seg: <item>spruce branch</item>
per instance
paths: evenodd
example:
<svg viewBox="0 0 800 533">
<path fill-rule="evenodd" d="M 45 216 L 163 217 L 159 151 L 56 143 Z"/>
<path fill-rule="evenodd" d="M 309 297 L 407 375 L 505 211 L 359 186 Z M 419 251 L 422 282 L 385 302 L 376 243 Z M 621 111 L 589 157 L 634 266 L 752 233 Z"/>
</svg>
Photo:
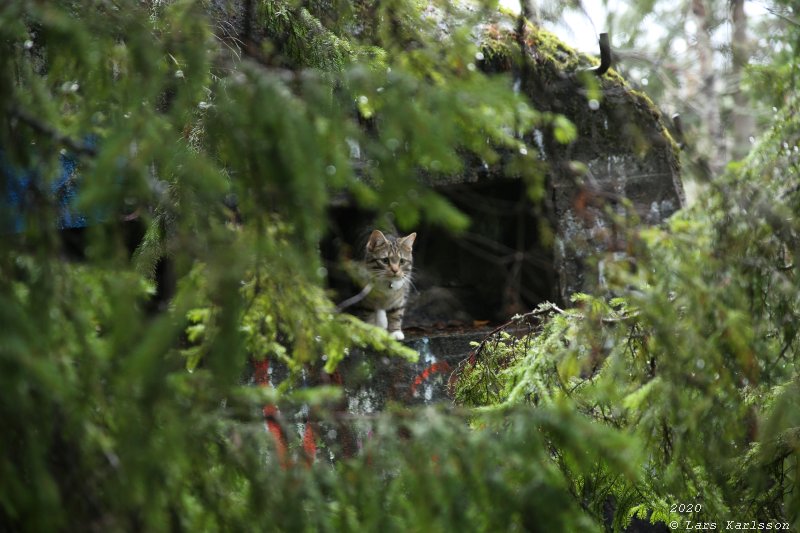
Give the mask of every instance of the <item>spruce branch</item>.
<svg viewBox="0 0 800 533">
<path fill-rule="evenodd" d="M 97 151 L 95 147 L 83 142 L 78 141 L 60 132 L 51 125 L 44 122 L 36 117 L 21 109 L 15 108 L 9 108 L 8 112 L 12 117 L 17 119 L 28 126 L 37 133 L 46 136 L 75 154 L 93 157 L 97 156 Z"/>
</svg>

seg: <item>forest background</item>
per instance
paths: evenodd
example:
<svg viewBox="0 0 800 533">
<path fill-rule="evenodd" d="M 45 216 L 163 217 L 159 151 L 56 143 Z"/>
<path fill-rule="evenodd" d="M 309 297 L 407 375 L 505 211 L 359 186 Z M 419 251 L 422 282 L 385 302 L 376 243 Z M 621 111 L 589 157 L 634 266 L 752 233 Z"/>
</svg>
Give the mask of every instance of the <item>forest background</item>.
<svg viewBox="0 0 800 533">
<path fill-rule="evenodd" d="M 633 268 L 608 273 L 614 295 L 576 295 L 571 309 L 539 308 L 535 334 L 491 344 L 458 383 L 455 408 L 392 411 L 371 418 L 372 436 L 358 456 L 307 465 L 299 441 L 281 453 L 265 433 L 263 405 L 307 405 L 323 418 L 339 394 L 332 388 L 250 387 L 239 382 L 249 360 L 280 359 L 297 378 L 310 363 L 332 370 L 355 346 L 411 358 L 404 346 L 336 309 L 324 288 L 325 273 L 318 252 L 331 196 L 344 192 L 363 208 L 392 213 L 399 228 L 407 231 L 423 220 L 459 233 L 470 221 L 416 176 L 435 180 L 461 171 L 467 157 L 505 163 L 540 198 L 545 176 L 528 134 L 535 128 L 554 128 L 571 141 L 569 124 L 532 108 L 507 77 L 487 74 L 475 65 L 481 51 L 474 29 L 497 18 L 497 5 L 345 0 L 279 1 L 242 0 L 245 16 L 219 19 L 220 1 L 6 1 L 0 8 L 0 139 L 3 187 L 15 202 L 3 205 L 0 272 L 0 529 L 11 531 L 269 530 L 562 531 L 622 530 L 633 517 L 663 523 L 754 521 L 800 528 L 800 384 L 798 380 L 798 237 L 800 134 L 797 92 L 800 16 L 789 0 L 762 2 L 766 12 L 757 25 L 746 18 L 745 0 L 632 1 L 611 14 L 618 68 L 655 99 L 681 109 L 685 133 L 684 178 L 699 184 L 696 199 L 661 228 L 628 228 Z M 65 201 L 87 225 L 80 257 L 66 259 L 59 225 L 65 225 Z M 164 257 L 174 266 L 175 291 L 166 302 L 155 302 L 154 275 Z M 525 4 L 520 11 L 533 22 L 561 17 L 559 8 Z M 132 243 L 118 217 L 143 221 L 144 238 Z M 510 44 L 532 29 L 507 13 Z M 81 193 L 71 199 L 61 179 L 66 160 Z M 665 29 L 656 41 L 644 34 L 653 24 Z M 353 145 L 367 164 L 354 165 Z M 677 38 L 686 46 L 675 56 Z"/>
</svg>

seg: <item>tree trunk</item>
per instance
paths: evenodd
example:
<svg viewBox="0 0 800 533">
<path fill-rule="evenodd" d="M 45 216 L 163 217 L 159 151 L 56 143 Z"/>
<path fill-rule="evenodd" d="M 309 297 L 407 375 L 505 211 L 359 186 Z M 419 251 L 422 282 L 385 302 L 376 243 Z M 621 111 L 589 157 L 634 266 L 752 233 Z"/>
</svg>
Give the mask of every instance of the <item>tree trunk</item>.
<svg viewBox="0 0 800 533">
<path fill-rule="evenodd" d="M 731 10 L 733 30 L 732 43 L 732 58 L 733 96 L 735 105 L 732 113 L 733 135 L 731 140 L 732 144 L 730 154 L 736 159 L 741 159 L 748 153 L 751 146 L 750 139 L 754 134 L 755 126 L 755 120 L 746 95 L 741 88 L 741 79 L 745 66 L 749 63 L 750 50 L 747 33 L 747 21 L 744 9 L 744 0 L 731 0 Z"/>
<path fill-rule="evenodd" d="M 711 41 L 710 22 L 711 13 L 707 10 L 705 0 L 692 0 L 691 5 L 692 13 L 696 22 L 696 41 L 695 48 L 697 55 L 697 91 L 701 97 L 696 99 L 700 116 L 702 122 L 701 131 L 705 134 L 697 143 L 698 153 L 703 154 L 708 163 L 712 175 L 717 174 L 723 166 L 724 158 L 724 142 L 721 128 L 720 109 L 720 96 L 717 87 L 714 63 L 714 49 Z"/>
</svg>

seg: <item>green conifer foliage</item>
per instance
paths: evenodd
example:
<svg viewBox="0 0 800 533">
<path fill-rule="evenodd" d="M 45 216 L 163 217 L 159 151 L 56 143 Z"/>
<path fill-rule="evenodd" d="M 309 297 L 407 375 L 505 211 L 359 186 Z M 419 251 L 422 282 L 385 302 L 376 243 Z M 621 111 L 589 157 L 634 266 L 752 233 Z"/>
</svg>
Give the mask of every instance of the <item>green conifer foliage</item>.
<svg viewBox="0 0 800 533">
<path fill-rule="evenodd" d="M 4 429 L 0 438 L 0 523 L 3 529 L 30 531 L 358 529 L 388 519 L 393 528 L 446 528 L 459 514 L 432 519 L 432 503 L 450 500 L 444 484 L 424 486 L 422 480 L 437 479 L 436 468 L 395 474 L 423 455 L 424 438 L 406 447 L 396 440 L 395 423 L 375 437 L 375 453 L 330 465 L 325 461 L 311 470 L 289 467 L 265 430 L 261 406 L 277 402 L 302 402 L 322 412 L 335 394 L 326 389 L 293 392 L 240 385 L 249 358 L 283 360 L 294 377 L 324 355 L 329 371 L 354 347 L 364 346 L 393 355 L 415 356 L 381 331 L 336 312 L 325 291 L 317 245 L 325 227 L 325 209 L 332 194 L 349 193 L 364 207 L 393 211 L 401 229 L 426 219 L 457 229 L 466 226 L 465 217 L 425 185 L 439 176 L 459 171 L 466 151 L 493 162 L 497 147 L 521 145 L 517 135 L 533 125 L 536 115 L 503 79 L 489 78 L 473 68 L 477 46 L 470 35 L 471 15 L 444 32 L 412 2 L 337 4 L 336 17 L 325 3 L 242 2 L 252 10 L 242 28 L 232 28 L 210 14 L 221 4 L 186 1 L 135 3 L 87 0 L 70 2 L 6 2 L 0 9 L 0 137 L 3 192 L 25 178 L 24 209 L 2 204 L 3 244 L 0 250 L 0 384 L 6 392 L 0 407 Z M 87 222 L 75 261 L 58 228 L 64 207 L 53 188 L 63 167 L 62 155 L 78 162 L 69 183 L 79 194 L 69 206 Z M 483 516 L 454 465 L 446 463 L 447 483 L 461 483 L 464 509 L 487 528 L 522 520 L 517 514 Z M 468 436 L 478 459 L 491 432 L 474 433 L 462 422 L 447 419 L 431 437 L 455 445 Z M 171 260 L 175 296 L 154 308 L 155 273 L 162 258 Z M 556 478 L 551 499 L 575 507 Z M 522 483 L 544 483 L 551 470 L 525 480 L 514 470 L 505 473 Z M 554 523 L 591 520 L 566 514 L 553 516 Z M 547 463 L 543 447 L 533 447 L 529 456 Z M 290 435 L 288 463 L 293 463 L 297 444 Z M 144 238 L 131 240 L 138 224 L 144 226 Z M 517 499 L 514 504 L 521 513 L 527 502 Z"/>
<path fill-rule="evenodd" d="M 611 299 L 577 294 L 574 309 L 563 311 L 545 306 L 534 313 L 536 332 L 521 340 L 506 334 L 482 345 L 474 364 L 464 365 L 456 398 L 463 404 L 489 406 L 529 404 L 540 407 L 561 406 L 627 436 L 632 447 L 642 449 L 641 462 L 633 468 L 645 475 L 632 484 L 616 475 L 614 469 L 601 463 L 588 479 L 575 473 L 567 461 L 559 464 L 577 492 L 589 491 L 591 513 L 601 517 L 606 496 L 617 503 L 616 527 L 623 527 L 630 516 L 638 515 L 661 521 L 698 522 L 733 517 L 798 525 L 797 428 L 800 397 L 798 386 L 798 294 L 795 267 L 797 259 L 798 154 L 800 123 L 789 109 L 746 160 L 715 182 L 701 203 L 674 216 L 666 227 L 631 231 L 627 237 L 633 255 L 609 269 L 612 290 L 623 296 Z M 670 508 L 677 502 L 702 505 L 702 512 L 678 513 Z"/>
<path fill-rule="evenodd" d="M 448 3 L 422 9 L 415 1 L 241 1 L 229 5 L 240 28 L 224 24 L 225 2 L 77 0 L 58 2 L 12 0 L 0 6 L 0 195 L 26 176 L 25 209 L 0 208 L 0 529 L 15 531 L 371 531 L 596 531 L 622 528 L 633 514 L 669 521 L 672 503 L 701 503 L 714 516 L 798 521 L 797 458 L 797 175 L 798 122 L 792 100 L 775 130 L 698 205 L 661 228 L 630 233 L 631 259 L 609 279 L 621 300 L 582 296 L 575 310 L 540 309 L 540 330 L 522 341 L 507 338 L 485 345 L 473 368 L 462 368 L 457 398 L 472 406 L 351 417 L 371 434 L 354 457 L 324 447 L 310 466 L 290 420 L 275 419 L 286 431 L 285 450 L 265 430 L 263 406 L 280 403 L 286 413 L 302 404 L 315 412 L 324 431 L 335 428 L 340 393 L 330 388 L 291 389 L 308 364 L 323 360 L 329 371 L 353 348 L 365 347 L 399 357 L 415 356 L 382 332 L 337 312 L 325 291 L 317 244 L 325 228 L 325 209 L 333 194 L 350 194 L 360 206 L 393 213 L 401 230 L 425 220 L 458 230 L 469 221 L 427 185 L 463 169 L 465 158 L 537 169 L 535 150 L 519 139 L 541 119 L 503 76 L 487 76 L 474 66 L 480 46 L 472 32 L 489 8 L 456 9 Z M 63 167 L 62 155 L 76 160 L 77 199 L 71 207 L 87 219 L 77 260 L 64 244 L 63 206 L 53 188 Z M 282 360 L 291 375 L 275 389 L 239 383 L 249 359 Z M 163 257 L 173 264 L 174 296 L 154 307 L 155 274 Z"/>
</svg>

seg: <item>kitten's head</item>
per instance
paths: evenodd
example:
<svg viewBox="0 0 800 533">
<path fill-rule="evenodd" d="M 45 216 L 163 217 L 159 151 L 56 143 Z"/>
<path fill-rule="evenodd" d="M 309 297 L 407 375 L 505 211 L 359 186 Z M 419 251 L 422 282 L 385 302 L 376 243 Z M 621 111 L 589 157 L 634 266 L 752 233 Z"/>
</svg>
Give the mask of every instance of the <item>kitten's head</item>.
<svg viewBox="0 0 800 533">
<path fill-rule="evenodd" d="M 375 230 L 370 234 L 365 253 L 365 262 L 374 279 L 387 281 L 393 289 L 402 287 L 410 278 L 413 262 L 412 246 L 416 237 L 416 232 L 404 237 L 385 236 L 380 230 Z"/>
</svg>

